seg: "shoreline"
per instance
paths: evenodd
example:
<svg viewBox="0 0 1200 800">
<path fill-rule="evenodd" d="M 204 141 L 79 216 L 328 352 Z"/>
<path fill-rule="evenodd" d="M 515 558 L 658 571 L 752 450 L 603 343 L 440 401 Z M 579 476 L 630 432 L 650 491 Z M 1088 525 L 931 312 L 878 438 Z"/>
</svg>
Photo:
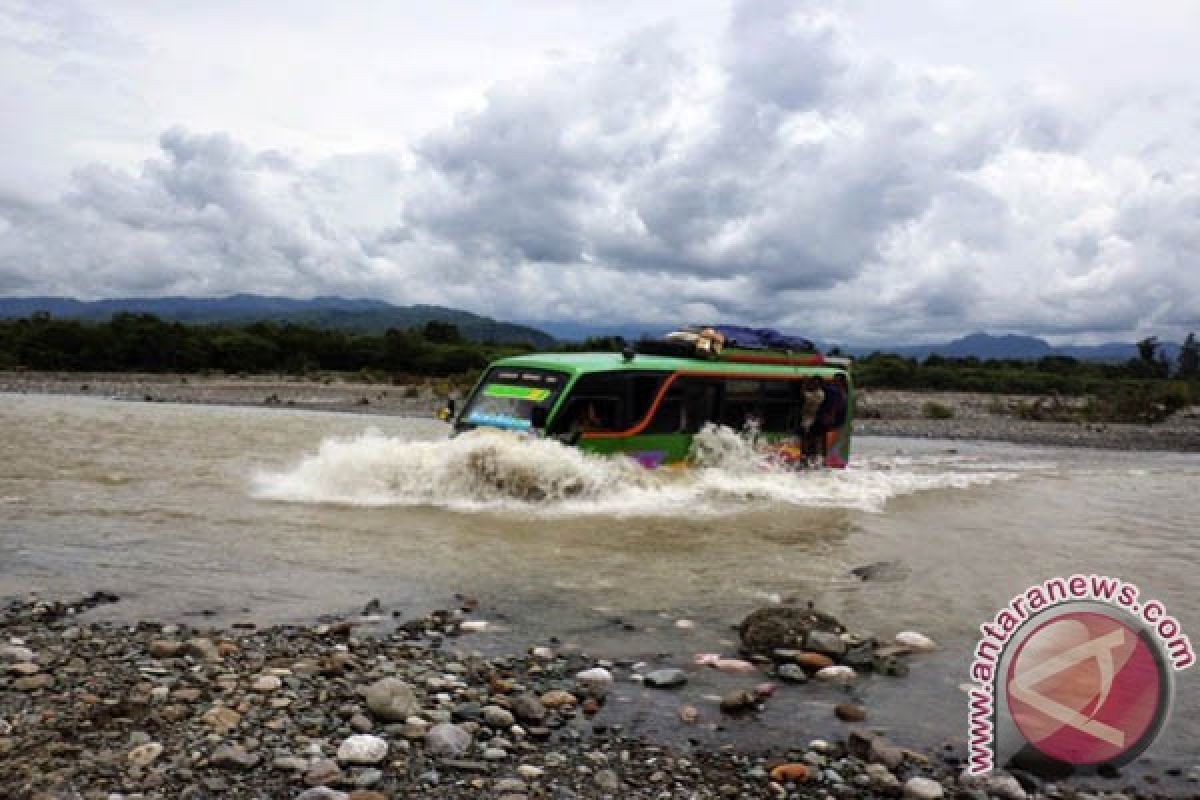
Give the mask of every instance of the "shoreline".
<svg viewBox="0 0 1200 800">
<path fill-rule="evenodd" d="M 962 774 L 965 753 L 953 747 L 928 752 L 904 747 L 903 732 L 876 733 L 862 711 L 837 709 L 846 735 L 831 740 L 781 741 L 768 748 L 723 744 L 671 744 L 627 729 L 619 706 L 673 695 L 678 687 L 650 688 L 654 668 L 532 638 L 522 652 L 485 656 L 477 650 L 488 635 L 469 598 L 460 607 L 393 624 L 376 600 L 356 616 L 336 616 L 315 624 L 218 628 L 143 622 L 132 625 L 88 621 L 87 610 L 120 599 L 99 591 L 69 604 L 32 598 L 7 602 L 0 623 L 0 796 L 37 798 L 201 798 L 213 796 L 346 800 L 376 800 L 405 797 L 589 798 L 734 797 L 812 798 L 927 797 L 1083 798 L 1098 790 L 1110 798 L 1145 795 L 1127 776 L 1075 778 L 1055 786 L 1018 770 L 975 779 Z M 740 709 L 711 702 L 678 708 L 676 726 L 722 730 L 722 722 L 755 717 L 780 694 L 813 691 L 815 687 L 783 678 L 786 663 L 756 658 L 753 670 L 743 670 Z M 1175 781 L 1181 794 L 1188 788 L 1179 769 L 1152 776 L 1137 770 L 1157 795 Z"/>
<path fill-rule="evenodd" d="M 1200 452 L 1200 407 L 1189 408 L 1155 425 L 1040 421 L 1018 418 L 1017 409 L 1036 402 L 1059 403 L 1058 398 L 974 393 L 869 389 L 859 391 L 854 435 L 991 441 L 1040 446 L 1075 447 L 1132 451 Z M 360 380 L 348 375 L 330 376 L 317 380 L 266 375 L 244 377 L 162 374 L 27 372 L 0 371 L 0 393 L 99 397 L 130 402 L 157 402 L 404 416 L 433 417 L 442 405 L 447 391 L 462 394 L 443 382 L 432 381 L 406 386 Z M 930 419 L 926 407 L 931 402 L 948 409 L 949 419 Z"/>
</svg>

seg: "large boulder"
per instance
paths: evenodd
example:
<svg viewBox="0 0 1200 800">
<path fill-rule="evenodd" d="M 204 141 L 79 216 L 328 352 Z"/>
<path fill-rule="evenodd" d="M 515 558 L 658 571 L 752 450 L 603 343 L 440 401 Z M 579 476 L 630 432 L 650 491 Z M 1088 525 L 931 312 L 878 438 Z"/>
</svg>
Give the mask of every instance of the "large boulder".
<svg viewBox="0 0 1200 800">
<path fill-rule="evenodd" d="M 836 618 L 819 610 L 794 606 L 773 606 L 756 610 L 744 619 L 739 628 L 743 649 L 749 653 L 769 656 L 776 650 L 805 649 L 808 634 L 814 631 L 837 634 L 844 633 L 845 629 Z"/>
</svg>

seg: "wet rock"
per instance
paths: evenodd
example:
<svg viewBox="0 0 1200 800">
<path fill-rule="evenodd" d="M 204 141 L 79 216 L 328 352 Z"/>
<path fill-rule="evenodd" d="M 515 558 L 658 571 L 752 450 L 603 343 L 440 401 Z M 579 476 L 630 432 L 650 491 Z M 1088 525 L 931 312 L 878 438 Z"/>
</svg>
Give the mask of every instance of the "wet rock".
<svg viewBox="0 0 1200 800">
<path fill-rule="evenodd" d="M 713 667 L 720 671 L 725 672 L 743 674 L 747 674 L 757 671 L 757 667 L 753 664 L 742 659 L 720 658 L 712 663 Z"/>
<path fill-rule="evenodd" d="M 903 631 L 895 635 L 895 642 L 899 645 L 916 652 L 925 652 L 937 649 L 937 643 L 926 635 L 913 631 Z"/>
<path fill-rule="evenodd" d="M 370 712 L 384 721 L 404 721 L 410 716 L 420 713 L 420 706 L 410 685 L 397 678 L 387 677 L 374 682 L 365 689 L 365 702 Z"/>
<path fill-rule="evenodd" d="M 816 672 L 822 669 L 834 666 L 836 662 L 828 656 L 823 654 L 806 651 L 802 651 L 795 657 L 795 663 L 810 672 Z"/>
<path fill-rule="evenodd" d="M 820 630 L 813 630 L 808 633 L 805 639 L 805 648 L 810 651 L 827 655 L 833 657 L 841 656 L 846 651 L 846 645 L 839 634 Z"/>
<path fill-rule="evenodd" d="M 856 677 L 856 672 L 851 668 L 846 666 L 836 665 L 823 668 L 817 671 L 814 676 L 818 680 L 831 683 L 846 684 L 854 681 Z"/>
<path fill-rule="evenodd" d="M 890 655 L 877 655 L 873 658 L 872 667 L 875 672 L 881 675 L 892 677 L 903 677 L 909 675 L 909 667 L 905 662 L 894 656 Z"/>
<path fill-rule="evenodd" d="M 541 696 L 540 701 L 546 708 L 558 709 L 559 708 L 575 706 L 578 702 L 577 698 L 569 692 L 555 689 L 547 692 Z"/>
<path fill-rule="evenodd" d="M 386 758 L 388 751 L 388 745 L 385 740 L 377 736 L 369 734 L 356 734 L 345 739 L 339 747 L 337 754 L 337 760 L 344 764 L 359 764 L 370 765 L 379 763 Z"/>
<path fill-rule="evenodd" d="M 297 796 L 295 800 L 348 800 L 349 796 L 345 793 L 328 788 L 324 786 L 319 786 L 306 790 Z"/>
<path fill-rule="evenodd" d="M 514 715 L 506 709 L 493 705 L 489 705 L 482 709 L 482 717 L 485 723 L 492 727 L 506 729 L 512 726 L 515 721 Z"/>
<path fill-rule="evenodd" d="M 840 663 L 857 669 L 868 670 L 873 669 L 875 657 L 874 646 L 870 641 L 851 646 L 847 646 L 846 651 L 839 656 Z"/>
<path fill-rule="evenodd" d="M 836 716 L 840 719 L 847 722 L 857 722 L 865 720 L 867 715 L 866 709 L 861 705 L 850 703 L 843 703 L 836 705 L 834 711 Z"/>
<path fill-rule="evenodd" d="M 791 683 L 806 683 L 808 679 L 808 675 L 800 665 L 792 663 L 779 665 L 776 672 L 780 679 Z"/>
<path fill-rule="evenodd" d="M 810 774 L 809 767 L 803 764 L 797 763 L 787 763 L 777 766 L 771 770 L 770 775 L 771 779 L 778 782 L 791 782 L 798 783 L 807 780 Z"/>
<path fill-rule="evenodd" d="M 132 765 L 143 768 L 150 766 L 163 753 L 164 749 L 162 744 L 155 742 L 151 742 L 134 747 L 127 755 L 127 759 Z"/>
<path fill-rule="evenodd" d="M 607 693 L 614 682 L 613 675 L 606 669 L 602 667 L 594 667 L 577 673 L 576 679 L 580 686 L 597 695 L 603 695 Z"/>
<path fill-rule="evenodd" d="M 817 610 L 795 606 L 774 606 L 756 610 L 746 617 L 739 627 L 739 633 L 743 646 L 747 652 L 769 656 L 776 649 L 803 649 L 806 635 L 815 630 L 841 634 L 845 628 L 833 617 Z"/>
<path fill-rule="evenodd" d="M 210 758 L 210 762 L 215 766 L 236 769 L 251 769 L 259 763 L 260 757 L 247 751 L 239 745 L 222 745 L 215 750 Z"/>
<path fill-rule="evenodd" d="M 905 579 L 909 574 L 909 570 L 897 561 L 881 561 L 853 568 L 849 573 L 863 581 L 896 581 Z"/>
<path fill-rule="evenodd" d="M 317 760 L 310 765 L 303 778 L 305 784 L 315 787 L 339 783 L 342 778 L 342 771 L 336 761 L 327 758 Z"/>
<path fill-rule="evenodd" d="M 919 776 L 910 778 L 904 785 L 904 796 L 913 800 L 940 800 L 944 795 L 944 789 L 938 781 Z"/>
<path fill-rule="evenodd" d="M 646 674 L 644 678 L 644 685 L 651 688 L 667 689 L 680 687 L 686 684 L 688 679 L 686 673 L 682 670 L 674 668 L 660 669 L 652 671 Z"/>
<path fill-rule="evenodd" d="M 512 710 L 517 718 L 526 722 L 540 722 L 546 718 L 546 709 L 537 696 L 529 692 L 516 696 L 512 702 Z"/>
<path fill-rule="evenodd" d="M 720 702 L 720 708 L 723 712 L 730 713 L 740 713 L 755 708 L 758 700 L 754 693 L 746 690 L 734 690 L 723 695 Z"/>
<path fill-rule="evenodd" d="M 473 737 L 460 726 L 447 723 L 442 723 L 433 726 L 425 735 L 425 744 L 427 750 L 430 754 L 454 757 L 462 756 L 470 746 Z"/>
</svg>

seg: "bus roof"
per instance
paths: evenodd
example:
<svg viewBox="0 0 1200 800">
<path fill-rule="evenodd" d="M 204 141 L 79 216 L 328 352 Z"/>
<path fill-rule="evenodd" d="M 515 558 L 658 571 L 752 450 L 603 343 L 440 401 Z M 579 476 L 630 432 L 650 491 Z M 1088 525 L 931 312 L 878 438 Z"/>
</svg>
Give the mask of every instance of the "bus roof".
<svg viewBox="0 0 1200 800">
<path fill-rule="evenodd" d="M 639 354 L 627 361 L 620 353 L 604 352 L 574 352 L 570 353 L 539 353 L 509 357 L 495 361 L 489 366 L 496 367 L 536 368 L 564 371 L 575 375 L 588 373 L 634 371 L 680 372 L 756 376 L 829 376 L 847 373 L 846 369 L 837 365 L 815 366 L 760 364 Z"/>
</svg>

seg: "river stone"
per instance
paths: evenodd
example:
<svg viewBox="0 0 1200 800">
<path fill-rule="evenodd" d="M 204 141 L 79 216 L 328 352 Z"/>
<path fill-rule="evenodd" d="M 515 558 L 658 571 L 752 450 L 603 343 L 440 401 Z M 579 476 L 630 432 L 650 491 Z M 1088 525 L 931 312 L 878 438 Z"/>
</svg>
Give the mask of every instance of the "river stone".
<svg viewBox="0 0 1200 800">
<path fill-rule="evenodd" d="M 342 772 L 338 764 L 333 759 L 319 759 L 310 765 L 303 779 L 307 785 L 317 787 L 339 782 L 342 777 Z"/>
<path fill-rule="evenodd" d="M 188 646 L 185 643 L 173 640 L 155 640 L 150 642 L 147 647 L 147 651 L 152 657 L 159 658 L 174 658 L 183 655 Z"/>
<path fill-rule="evenodd" d="M 34 660 L 34 652 L 30 649 L 26 647 L 15 645 L 5 645 L 0 647 L 0 662 L 30 662 Z"/>
<path fill-rule="evenodd" d="M 857 722 L 865 720 L 867 715 L 866 709 L 861 705 L 850 703 L 843 703 L 836 705 L 834 711 L 836 716 L 843 721 L 852 722 Z"/>
<path fill-rule="evenodd" d="M 213 765 L 227 768 L 250 769 L 256 766 L 260 760 L 259 756 L 249 753 L 239 745 L 222 745 L 213 752 L 210 761 Z"/>
<path fill-rule="evenodd" d="M 603 769 L 596 772 L 594 779 L 597 785 L 603 790 L 611 792 L 619 791 L 621 784 L 616 772 L 610 769 Z"/>
<path fill-rule="evenodd" d="M 835 657 L 842 655 L 846 651 L 846 646 L 840 635 L 830 632 L 818 630 L 812 630 L 806 635 L 805 645 L 808 650 Z"/>
<path fill-rule="evenodd" d="M 547 708 L 559 708 L 576 705 L 579 701 L 572 693 L 563 690 L 555 689 L 547 692 L 540 698 L 540 702 Z"/>
<path fill-rule="evenodd" d="M 913 800 L 940 800 L 944 795 L 944 790 L 941 784 L 935 780 L 918 776 L 909 779 L 904 785 L 904 796 Z"/>
<path fill-rule="evenodd" d="M 507 729 L 513 725 L 515 721 L 514 715 L 506 709 L 493 705 L 489 705 L 482 708 L 482 716 L 485 723 L 491 727 Z"/>
<path fill-rule="evenodd" d="M 252 691 L 267 693 L 273 692 L 281 688 L 282 682 L 278 676 L 272 675 L 260 675 L 255 678 L 251 686 Z"/>
<path fill-rule="evenodd" d="M 516 770 L 521 777 L 526 780 L 534 780 L 543 776 L 544 770 L 534 765 L 522 764 Z"/>
<path fill-rule="evenodd" d="M 34 691 L 51 688 L 54 684 L 56 679 L 50 674 L 42 673 L 16 679 L 12 684 L 13 688 L 19 691 Z"/>
<path fill-rule="evenodd" d="M 523 780 L 515 778 L 505 778 L 497 781 L 494 786 L 495 791 L 502 793 L 522 793 L 528 791 L 528 786 Z"/>
<path fill-rule="evenodd" d="M 994 771 L 986 776 L 984 780 L 986 790 L 988 795 L 1000 798 L 1004 800 L 1026 800 L 1028 793 L 1015 776 L 1006 772 Z"/>
<path fill-rule="evenodd" d="M 730 713 L 735 713 L 747 710 L 755 707 L 757 699 L 753 693 L 745 690 L 734 690 L 723 695 L 720 704 L 720 709 L 725 712 Z"/>
<path fill-rule="evenodd" d="M 215 661 L 220 660 L 219 652 L 216 646 L 210 638 L 191 638 L 186 642 L 185 651 L 188 655 L 210 661 Z"/>
<path fill-rule="evenodd" d="M 295 800 L 348 800 L 349 796 L 345 793 L 322 786 L 311 788 L 306 790 L 297 796 Z"/>
<path fill-rule="evenodd" d="M 806 683 L 808 679 L 807 674 L 800 665 L 792 663 L 787 663 L 779 666 L 777 670 L 777 674 L 779 678 L 787 682 L 796 683 Z"/>
<path fill-rule="evenodd" d="M 937 644 L 930 638 L 918 632 L 912 631 L 903 631 L 895 635 L 895 642 L 899 645 L 917 652 L 925 652 L 937 649 Z"/>
<path fill-rule="evenodd" d="M 577 673 L 576 678 L 579 684 L 596 694 L 604 694 L 610 689 L 614 681 L 613 676 L 610 671 L 602 667 L 594 667 Z"/>
<path fill-rule="evenodd" d="M 804 647 L 805 638 L 810 631 L 817 630 L 839 634 L 846 630 L 835 618 L 818 610 L 793 606 L 774 606 L 756 610 L 746 617 L 738 628 L 744 648 L 752 654 L 770 655 L 773 651 L 781 649 L 800 649 Z"/>
<path fill-rule="evenodd" d="M 539 722 L 546 718 L 546 709 L 536 695 L 527 692 L 517 696 L 512 700 L 513 711 L 517 718 L 527 722 Z"/>
<path fill-rule="evenodd" d="M 127 758 L 129 762 L 135 766 L 144 768 L 153 763 L 164 751 L 164 747 L 160 743 L 154 742 L 150 742 L 134 748 L 128 753 Z"/>
<path fill-rule="evenodd" d="M 368 686 L 365 692 L 365 701 L 368 708 L 374 715 L 386 721 L 403 722 L 410 716 L 420 713 L 420 706 L 411 687 L 401 679 L 388 677 L 379 680 Z"/>
<path fill-rule="evenodd" d="M 471 743 L 473 737 L 468 732 L 458 725 L 447 723 L 442 723 L 431 727 L 425 736 L 426 748 L 430 754 L 457 757 L 465 754 Z"/>
<path fill-rule="evenodd" d="M 849 667 L 837 665 L 826 667 L 817 671 L 814 677 L 818 680 L 833 683 L 845 684 L 854 681 L 856 677 L 855 671 Z"/>
<path fill-rule="evenodd" d="M 675 668 L 667 668 L 652 671 L 646 674 L 644 678 L 644 685 L 653 688 L 666 689 L 680 687 L 687 683 L 687 675 L 682 670 Z"/>
<path fill-rule="evenodd" d="M 345 739 L 339 747 L 337 754 L 337 760 L 342 763 L 357 764 L 377 764 L 386 758 L 388 751 L 388 743 L 380 737 L 368 734 L 356 734 Z"/>
<path fill-rule="evenodd" d="M 235 729 L 241 721 L 241 715 L 232 709 L 221 706 L 214 706 L 202 715 L 201 720 L 219 734 Z"/>
</svg>

